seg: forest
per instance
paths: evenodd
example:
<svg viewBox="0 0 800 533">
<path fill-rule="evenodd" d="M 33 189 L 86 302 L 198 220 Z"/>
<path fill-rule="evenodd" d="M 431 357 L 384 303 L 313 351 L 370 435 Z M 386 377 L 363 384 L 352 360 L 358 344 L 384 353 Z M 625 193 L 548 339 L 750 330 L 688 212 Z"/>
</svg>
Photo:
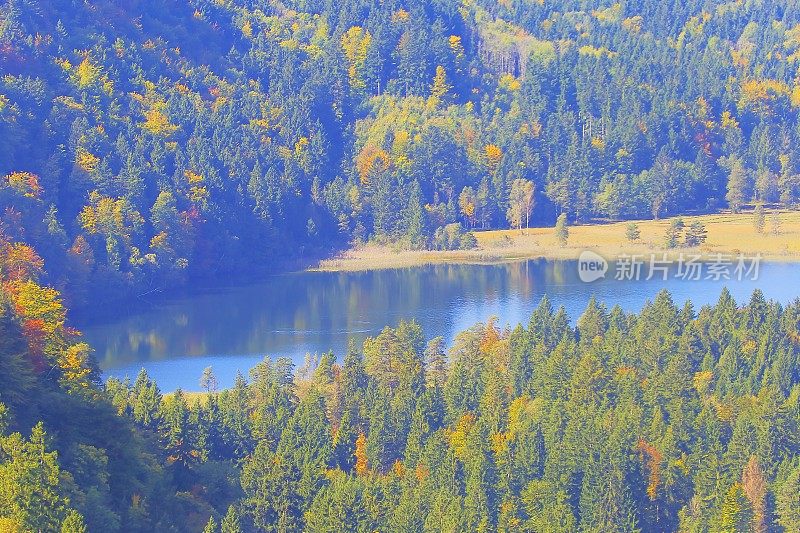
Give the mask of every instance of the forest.
<svg viewBox="0 0 800 533">
<path fill-rule="evenodd" d="M 665 291 L 636 314 L 592 300 L 579 318 L 543 299 L 525 325 L 502 330 L 493 319 L 461 332 L 452 344 L 427 336 L 414 321 L 394 324 L 343 354 L 326 353 L 297 368 L 286 358 L 264 359 L 230 389 L 217 390 L 213 374 L 203 376 L 205 393 L 164 392 L 144 371 L 133 381 L 103 380 L 91 349 L 72 325 L 72 312 L 106 313 L 137 296 L 292 267 L 352 246 L 375 242 L 409 250 L 474 247 L 471 230 L 648 218 L 768 206 L 797 207 L 800 194 L 800 4 L 778 0 L 559 0 L 323 0 L 94 0 L 0 0 L 0 532 L 256 532 L 269 531 L 797 532 L 800 521 L 800 300 L 782 306 L 756 291 L 743 307 L 725 290 L 715 306 L 678 306 Z"/>
<path fill-rule="evenodd" d="M 28 243 L 46 260 L 46 282 L 61 290 L 71 309 L 91 309 L 90 300 L 130 297 L 196 282 L 284 268 L 363 242 L 379 242 L 402 248 L 453 248 L 474 246 L 468 232 L 475 228 L 552 225 L 561 213 L 571 221 L 656 217 L 754 205 L 795 206 L 800 198 L 800 6 L 786 1 L 603 1 L 469 0 L 211 1 L 3 0 L 0 23 L 0 229 L 7 240 Z"/>
<path fill-rule="evenodd" d="M 327 353 L 296 369 L 289 358 L 264 359 L 229 389 L 218 391 L 212 371 L 203 375 L 204 394 L 163 393 L 143 369 L 135 381 L 101 380 L 87 345 L 64 322 L 64 308 L 57 292 L 36 283 L 34 271 L 19 268 L 1 284 L 0 307 L 0 531 L 60 531 L 69 533 L 126 531 L 281 532 L 395 531 L 600 532 L 669 531 L 708 532 L 797 532 L 800 509 L 800 300 L 785 306 L 766 300 L 759 290 L 740 308 L 725 289 L 715 306 L 677 306 L 665 290 L 635 315 L 591 300 L 574 327 L 563 308 L 555 309 L 545 296 L 526 325 L 499 330 L 494 319 L 461 332 L 450 347 L 440 337 L 428 340 L 415 322 L 401 322 L 339 355 Z"/>
</svg>

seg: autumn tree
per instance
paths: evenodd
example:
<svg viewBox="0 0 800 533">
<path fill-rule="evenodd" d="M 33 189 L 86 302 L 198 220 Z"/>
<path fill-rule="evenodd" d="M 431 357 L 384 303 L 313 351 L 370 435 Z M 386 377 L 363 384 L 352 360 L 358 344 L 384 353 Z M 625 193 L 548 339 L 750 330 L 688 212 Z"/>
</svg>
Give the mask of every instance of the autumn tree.
<svg viewBox="0 0 800 533">
<path fill-rule="evenodd" d="M 431 101 L 436 105 L 446 102 L 446 97 L 453 87 L 448 83 L 446 71 L 444 67 L 438 64 L 431 88 Z"/>
<path fill-rule="evenodd" d="M 520 178 L 513 181 L 511 186 L 509 200 L 509 207 L 507 211 L 507 218 L 511 226 L 521 230 L 524 218 L 525 228 L 529 228 L 529 222 L 530 214 L 534 204 L 534 187 L 531 181 Z"/>
<path fill-rule="evenodd" d="M 470 227 L 474 227 L 477 217 L 477 200 L 475 192 L 471 186 L 465 186 L 460 193 L 458 201 L 459 209 L 461 213 L 467 221 Z"/>
<path fill-rule="evenodd" d="M 366 82 L 364 76 L 364 68 L 367 57 L 367 53 L 372 41 L 371 33 L 358 26 L 354 26 L 347 30 L 341 37 L 341 46 L 346 58 L 348 62 L 348 75 L 351 87 L 355 90 L 362 90 L 366 88 Z"/>
<path fill-rule="evenodd" d="M 365 476 L 368 472 L 368 462 L 366 454 L 366 437 L 362 431 L 358 436 L 355 443 L 355 471 L 357 476 Z"/>
<path fill-rule="evenodd" d="M 767 531 L 766 499 L 767 493 L 767 487 L 765 478 L 757 459 L 753 454 L 750 458 L 742 473 L 742 488 L 749 502 L 753 512 L 752 521 L 752 530 L 756 533 L 762 533 Z"/>
</svg>

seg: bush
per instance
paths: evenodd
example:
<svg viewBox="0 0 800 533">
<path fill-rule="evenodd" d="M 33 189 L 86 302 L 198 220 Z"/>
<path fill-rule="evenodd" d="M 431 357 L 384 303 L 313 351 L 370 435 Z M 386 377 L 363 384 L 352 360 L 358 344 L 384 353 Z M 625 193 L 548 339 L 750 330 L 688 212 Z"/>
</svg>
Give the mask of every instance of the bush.
<svg viewBox="0 0 800 533">
<path fill-rule="evenodd" d="M 432 239 L 431 245 L 431 249 L 438 250 L 459 250 L 472 249 L 477 246 L 477 240 L 472 232 L 464 231 L 460 223 L 453 223 L 437 228 Z"/>
</svg>

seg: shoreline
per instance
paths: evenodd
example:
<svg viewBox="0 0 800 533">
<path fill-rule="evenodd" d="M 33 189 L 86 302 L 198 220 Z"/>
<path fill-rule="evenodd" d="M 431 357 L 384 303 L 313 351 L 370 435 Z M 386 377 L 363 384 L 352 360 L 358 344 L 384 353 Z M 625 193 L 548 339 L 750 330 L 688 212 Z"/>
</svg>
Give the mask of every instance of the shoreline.
<svg viewBox="0 0 800 533">
<path fill-rule="evenodd" d="M 772 211 L 768 213 L 765 233 L 755 232 L 752 212 L 739 214 L 725 213 L 674 217 L 656 220 L 625 221 L 571 226 L 568 244 L 562 248 L 557 242 L 554 227 L 540 227 L 523 230 L 483 230 L 473 231 L 479 247 L 469 250 L 440 251 L 432 250 L 398 250 L 386 245 L 369 244 L 342 252 L 338 256 L 320 261 L 306 271 L 352 272 L 444 264 L 498 264 L 535 259 L 558 260 L 575 260 L 584 250 L 591 250 L 610 260 L 621 255 L 636 255 L 665 254 L 674 259 L 683 254 L 700 254 L 706 257 L 722 254 L 751 257 L 761 254 L 761 260 L 779 262 L 800 262 L 800 211 L 780 211 L 781 233 L 776 235 L 770 232 Z M 704 222 L 707 232 L 707 241 L 699 247 L 680 247 L 666 250 L 662 244 L 667 227 L 677 218 L 682 218 L 687 226 L 696 221 Z M 627 225 L 632 222 L 638 224 L 641 236 L 637 242 L 629 242 L 625 236 Z"/>
</svg>

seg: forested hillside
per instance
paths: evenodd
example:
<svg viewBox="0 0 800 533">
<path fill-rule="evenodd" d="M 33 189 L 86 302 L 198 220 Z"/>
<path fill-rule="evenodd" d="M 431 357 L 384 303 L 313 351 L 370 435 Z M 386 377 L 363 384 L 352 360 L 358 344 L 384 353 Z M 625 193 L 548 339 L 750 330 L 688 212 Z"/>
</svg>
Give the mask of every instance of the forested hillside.
<svg viewBox="0 0 800 533">
<path fill-rule="evenodd" d="M 136 289 L 136 294 L 193 278 L 260 269 L 368 239 L 411 247 L 469 247 L 457 228 L 520 225 L 520 197 L 534 224 L 551 224 L 561 211 L 572 219 L 646 217 L 729 206 L 736 209 L 751 201 L 792 205 L 800 199 L 798 110 L 800 106 L 800 6 L 783 0 L 741 1 L 538 2 L 534 0 L 328 1 L 120 1 L 6 0 L 0 14 L 0 227 L 7 240 L 29 243 L 47 260 L 48 281 L 63 289 L 70 304 L 85 304 L 90 279 L 94 297 Z M 533 205 L 511 188 L 516 179 L 533 184 Z"/>
<path fill-rule="evenodd" d="M 228 390 L 216 392 L 212 373 L 202 381 L 210 393 L 198 398 L 178 391 L 165 397 L 143 370 L 134 383 L 111 380 L 101 388 L 86 345 L 63 325 L 63 309 L 55 292 L 37 284 L 34 271 L 17 270 L 0 289 L 0 531 L 127 532 L 384 531 L 612 532 L 643 531 L 731 532 L 797 532 L 800 509 L 800 300 L 785 307 L 765 301 L 760 291 L 741 309 L 725 291 L 716 305 L 695 311 L 690 304 L 679 309 L 664 291 L 637 316 L 591 301 L 573 328 L 563 309 L 554 310 L 544 298 L 526 326 L 503 332 L 491 321 L 462 332 L 449 348 L 439 338 L 428 341 L 416 323 L 403 323 L 351 348 L 339 364 L 332 353 L 298 370 L 289 359 L 265 360 Z"/>
<path fill-rule="evenodd" d="M 137 295 L 206 278 L 239 277 L 369 240 L 409 248 L 469 247 L 473 228 L 613 218 L 653 217 L 758 204 L 798 205 L 800 189 L 800 5 L 781 0 L 632 2 L 507 0 L 345 1 L 0 0 L 0 421 L 0 531 L 66 532 L 437 531 L 797 531 L 800 514 L 800 305 L 766 302 L 759 291 L 740 309 L 726 291 L 714 307 L 678 308 L 665 292 L 636 315 L 592 301 L 574 328 L 563 310 L 542 301 L 527 326 L 504 332 L 491 321 L 462 332 L 451 347 L 427 338 L 415 323 L 402 323 L 351 349 L 296 370 L 288 359 L 265 360 L 227 391 L 215 391 L 213 376 L 205 376 L 208 395 L 163 394 L 144 372 L 135 382 L 101 381 L 89 347 L 67 321 L 66 307 L 94 306 L 103 298 Z"/>
</svg>

